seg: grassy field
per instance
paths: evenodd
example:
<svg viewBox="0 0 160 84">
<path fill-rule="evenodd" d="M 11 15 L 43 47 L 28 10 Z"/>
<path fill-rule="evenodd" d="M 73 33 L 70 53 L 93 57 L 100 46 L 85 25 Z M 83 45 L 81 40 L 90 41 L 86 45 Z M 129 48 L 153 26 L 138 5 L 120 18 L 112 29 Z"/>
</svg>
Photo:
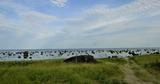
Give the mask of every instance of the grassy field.
<svg viewBox="0 0 160 84">
<path fill-rule="evenodd" d="M 160 81 L 160 72 L 158 63 L 160 62 L 160 55 L 151 55 L 147 56 L 141 56 L 133 57 L 128 59 L 122 58 L 99 59 L 97 59 L 99 63 L 88 63 L 90 64 L 84 63 L 80 63 L 76 64 L 72 63 L 64 63 L 63 60 L 52 60 L 34 61 L 14 62 L 0 62 L 0 84 L 51 84 L 136 84 L 134 83 L 141 84 L 160 84 L 159 79 Z"/>
<path fill-rule="evenodd" d="M 143 81 L 148 82 L 152 82 L 154 84 L 160 84 L 160 55 L 145 55 L 147 56 L 142 56 L 134 57 L 129 60 L 131 60 L 131 64 L 132 68 L 133 69 L 136 76 Z"/>
</svg>

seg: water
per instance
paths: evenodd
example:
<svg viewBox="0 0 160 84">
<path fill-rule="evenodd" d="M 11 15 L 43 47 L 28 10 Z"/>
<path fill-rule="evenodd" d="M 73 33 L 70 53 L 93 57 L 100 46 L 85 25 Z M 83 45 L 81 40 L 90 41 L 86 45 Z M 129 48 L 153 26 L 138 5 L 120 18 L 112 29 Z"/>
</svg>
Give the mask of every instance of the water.
<svg viewBox="0 0 160 84">
<path fill-rule="evenodd" d="M 95 57 L 96 58 L 102 58 L 115 57 L 122 58 L 135 55 L 139 55 L 152 54 L 158 52 L 160 52 L 160 48 L 86 48 L 82 49 L 82 48 L 80 49 L 14 49 L 4 50 L 0 50 L 0 61 L 15 61 L 32 60 L 36 60 L 53 59 L 63 59 L 68 58 L 73 56 L 86 55 L 91 55 Z M 24 51 L 25 53 L 26 51 L 26 59 L 25 56 Z"/>
</svg>

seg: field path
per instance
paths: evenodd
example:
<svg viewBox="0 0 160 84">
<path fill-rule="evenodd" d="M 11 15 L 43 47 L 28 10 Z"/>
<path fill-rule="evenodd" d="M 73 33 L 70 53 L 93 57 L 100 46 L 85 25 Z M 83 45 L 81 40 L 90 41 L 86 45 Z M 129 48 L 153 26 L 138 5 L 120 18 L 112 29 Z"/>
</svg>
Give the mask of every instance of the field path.
<svg viewBox="0 0 160 84">
<path fill-rule="evenodd" d="M 124 66 L 124 71 L 123 71 L 125 75 L 125 76 L 124 80 L 129 84 L 151 84 L 153 83 L 144 82 L 137 78 L 134 74 L 134 72 L 128 64 L 127 64 L 125 65 Z"/>
<path fill-rule="evenodd" d="M 131 64 L 130 66 L 129 62 L 122 67 L 124 68 L 122 68 L 125 75 L 124 81 L 125 81 L 129 84 L 154 84 L 151 82 L 145 82 L 136 77 L 133 70 L 132 69 Z"/>
</svg>

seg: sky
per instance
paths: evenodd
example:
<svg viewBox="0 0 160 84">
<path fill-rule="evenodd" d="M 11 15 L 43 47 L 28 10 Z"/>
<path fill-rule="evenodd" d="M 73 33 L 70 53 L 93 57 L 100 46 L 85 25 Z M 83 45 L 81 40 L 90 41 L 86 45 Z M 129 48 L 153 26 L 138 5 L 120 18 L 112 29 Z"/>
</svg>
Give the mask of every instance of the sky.
<svg viewBox="0 0 160 84">
<path fill-rule="evenodd" d="M 160 0 L 0 0 L 0 49 L 37 49 L 41 48 L 46 49 L 51 48 L 55 49 L 56 48 L 120 48 L 143 47 L 160 47 Z"/>
</svg>

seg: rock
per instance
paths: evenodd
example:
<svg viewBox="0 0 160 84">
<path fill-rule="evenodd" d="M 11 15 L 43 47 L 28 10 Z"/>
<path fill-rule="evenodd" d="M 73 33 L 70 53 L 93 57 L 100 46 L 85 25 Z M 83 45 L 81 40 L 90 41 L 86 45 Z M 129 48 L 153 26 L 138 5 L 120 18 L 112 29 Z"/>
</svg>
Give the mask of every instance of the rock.
<svg viewBox="0 0 160 84">
<path fill-rule="evenodd" d="M 96 61 L 93 56 L 89 55 L 82 55 L 78 56 L 75 56 L 64 60 L 64 62 L 68 62 L 81 63 L 96 63 Z"/>
<path fill-rule="evenodd" d="M 28 56 L 29 52 L 28 51 L 24 51 L 23 54 L 24 59 L 26 59 Z"/>
<path fill-rule="evenodd" d="M 118 56 L 112 56 L 112 58 L 118 58 Z"/>
<path fill-rule="evenodd" d="M 127 53 L 133 56 L 137 56 L 138 54 L 137 55 L 134 51 L 130 51 Z"/>
</svg>

